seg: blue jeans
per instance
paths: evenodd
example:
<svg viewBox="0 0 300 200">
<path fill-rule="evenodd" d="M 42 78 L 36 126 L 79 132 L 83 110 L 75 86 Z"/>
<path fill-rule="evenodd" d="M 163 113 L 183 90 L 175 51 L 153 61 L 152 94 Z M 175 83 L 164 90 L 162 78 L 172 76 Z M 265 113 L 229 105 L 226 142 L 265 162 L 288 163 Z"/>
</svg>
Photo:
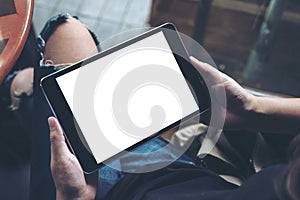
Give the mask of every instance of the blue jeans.
<svg viewBox="0 0 300 200">
<path fill-rule="evenodd" d="M 165 163 L 178 162 L 183 163 L 187 165 L 195 165 L 194 160 L 184 154 L 178 158 L 180 152 L 171 145 L 168 145 L 167 141 L 160 137 L 157 137 L 148 142 L 141 146 L 136 148 L 133 152 L 138 153 L 134 155 L 130 154 L 124 155 L 120 158 L 112 163 L 111 164 L 112 167 L 106 166 L 99 169 L 98 174 L 98 186 L 96 199 L 103 199 L 108 192 L 112 189 L 115 184 L 127 174 L 127 172 L 123 172 L 116 169 L 132 169 L 142 167 L 150 164 L 152 165 L 158 163 Z M 149 153 L 154 152 L 152 151 L 156 151 L 154 156 L 149 157 Z"/>
<path fill-rule="evenodd" d="M 50 18 L 46 23 L 37 39 L 36 44 L 36 49 L 33 49 L 37 52 L 40 65 L 41 68 L 47 68 L 55 70 L 51 64 L 47 64 L 43 63 L 44 55 L 45 45 L 49 38 L 56 29 L 57 27 L 66 22 L 67 19 L 71 17 L 71 15 L 67 13 L 61 13 L 57 15 Z M 30 132 L 32 130 L 29 124 L 32 124 L 31 119 L 33 107 L 33 95 L 28 96 L 25 94 L 20 94 L 20 105 L 17 109 L 13 109 L 12 112 L 14 116 L 22 128 Z M 10 87 L 13 80 L 20 70 L 19 69 L 14 71 L 8 75 L 0 89 L 0 92 L 2 89 L 4 94 L 0 99 L 1 103 L 8 107 L 10 99 Z M 95 33 L 87 28 L 100 52 L 100 48 L 99 46 L 100 42 Z M 34 67 L 35 66 L 24 66 L 22 69 Z M 73 17 L 77 19 L 74 15 Z"/>
</svg>

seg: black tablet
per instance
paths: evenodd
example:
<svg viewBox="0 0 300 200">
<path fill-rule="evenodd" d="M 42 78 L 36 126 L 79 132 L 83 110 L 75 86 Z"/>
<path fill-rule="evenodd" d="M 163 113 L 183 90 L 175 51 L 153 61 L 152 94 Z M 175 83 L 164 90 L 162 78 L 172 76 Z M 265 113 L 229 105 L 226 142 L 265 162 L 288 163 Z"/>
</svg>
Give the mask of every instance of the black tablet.
<svg viewBox="0 0 300 200">
<path fill-rule="evenodd" d="M 179 126 L 182 122 L 200 114 L 210 108 L 210 100 L 207 88 L 198 72 L 189 61 L 189 57 L 178 33 L 173 24 L 167 23 L 113 47 L 85 60 L 45 77 L 41 81 L 41 86 L 51 108 L 61 124 L 69 146 L 78 159 L 84 171 L 88 173 L 93 171 L 117 158 L 125 152 L 131 151 L 137 147 L 171 129 Z"/>
</svg>

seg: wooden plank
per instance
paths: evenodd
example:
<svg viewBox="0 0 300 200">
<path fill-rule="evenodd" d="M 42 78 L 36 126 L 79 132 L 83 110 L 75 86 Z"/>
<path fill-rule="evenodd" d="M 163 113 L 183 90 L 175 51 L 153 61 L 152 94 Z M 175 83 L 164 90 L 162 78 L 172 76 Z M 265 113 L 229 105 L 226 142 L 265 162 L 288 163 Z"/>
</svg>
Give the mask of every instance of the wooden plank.
<svg viewBox="0 0 300 200">
<path fill-rule="evenodd" d="M 221 8 L 228 10 L 238 11 L 254 15 L 257 15 L 260 11 L 260 5 L 252 3 L 249 3 L 238 0 L 213 0 L 213 6 Z M 282 20 L 291 22 L 300 24 L 300 14 L 295 12 L 293 12 L 286 10 L 283 15 Z"/>
<path fill-rule="evenodd" d="M 197 10 L 197 6 L 199 2 L 199 0 L 167 0 L 169 1 L 163 0 L 153 0 L 151 14 L 149 22 L 151 26 L 156 26 L 166 22 L 170 22 L 174 23 L 178 30 L 190 36 L 193 36 L 194 22 Z"/>
<path fill-rule="evenodd" d="M 253 29 L 253 25 L 254 19 L 253 15 L 235 10 L 229 10 L 218 7 L 212 7 L 207 29 L 204 40 L 204 46 L 214 59 L 221 60 L 229 61 L 237 65 L 241 65 L 247 60 L 250 50 L 254 43 L 259 29 Z"/>
<path fill-rule="evenodd" d="M 229 0 L 213 0 L 213 6 L 224 9 L 229 10 L 237 11 L 246 13 L 250 14 L 255 15 L 260 11 L 260 7 L 256 4 L 244 2 L 243 1 Z"/>
</svg>

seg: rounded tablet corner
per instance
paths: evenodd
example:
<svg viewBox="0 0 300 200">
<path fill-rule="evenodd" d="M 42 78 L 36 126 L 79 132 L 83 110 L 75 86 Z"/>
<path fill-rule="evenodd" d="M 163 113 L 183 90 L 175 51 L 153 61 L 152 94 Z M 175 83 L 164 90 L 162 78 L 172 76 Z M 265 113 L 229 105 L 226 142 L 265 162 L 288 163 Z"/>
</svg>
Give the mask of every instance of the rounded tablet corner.
<svg viewBox="0 0 300 200">
<path fill-rule="evenodd" d="M 177 31 L 176 26 L 171 22 L 167 22 L 163 24 L 159 27 L 161 28 L 165 28 Z"/>
<path fill-rule="evenodd" d="M 97 168 L 85 168 L 81 165 L 83 169 L 84 174 L 89 175 L 94 173 L 99 170 L 100 167 L 98 165 Z"/>
<path fill-rule="evenodd" d="M 46 85 L 49 81 L 52 82 L 50 81 L 52 78 L 54 73 L 51 73 L 47 75 L 42 77 L 40 80 L 40 85 L 42 88 L 46 86 Z"/>
<path fill-rule="evenodd" d="M 46 77 L 44 77 L 40 79 L 40 87 L 43 87 L 45 83 Z"/>
</svg>

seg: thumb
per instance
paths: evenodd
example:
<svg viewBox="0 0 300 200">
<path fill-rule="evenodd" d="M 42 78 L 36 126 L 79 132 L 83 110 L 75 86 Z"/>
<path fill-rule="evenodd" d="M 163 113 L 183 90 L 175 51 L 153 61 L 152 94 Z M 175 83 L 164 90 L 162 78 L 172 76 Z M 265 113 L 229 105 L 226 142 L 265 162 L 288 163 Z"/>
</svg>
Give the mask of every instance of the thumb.
<svg viewBox="0 0 300 200">
<path fill-rule="evenodd" d="M 58 159 L 59 159 L 71 153 L 68 148 L 65 142 L 65 137 L 64 139 L 63 131 L 56 118 L 52 117 L 49 117 L 48 120 L 49 127 L 50 131 L 50 135 L 51 151 L 51 158 L 55 160 Z"/>
<path fill-rule="evenodd" d="M 206 82 L 207 80 L 209 84 L 213 85 L 224 82 L 223 81 L 222 74 L 220 71 L 208 64 L 200 61 L 194 57 L 192 56 L 190 56 L 191 63 L 192 63 L 197 70 L 202 76 L 205 80 Z"/>
</svg>

